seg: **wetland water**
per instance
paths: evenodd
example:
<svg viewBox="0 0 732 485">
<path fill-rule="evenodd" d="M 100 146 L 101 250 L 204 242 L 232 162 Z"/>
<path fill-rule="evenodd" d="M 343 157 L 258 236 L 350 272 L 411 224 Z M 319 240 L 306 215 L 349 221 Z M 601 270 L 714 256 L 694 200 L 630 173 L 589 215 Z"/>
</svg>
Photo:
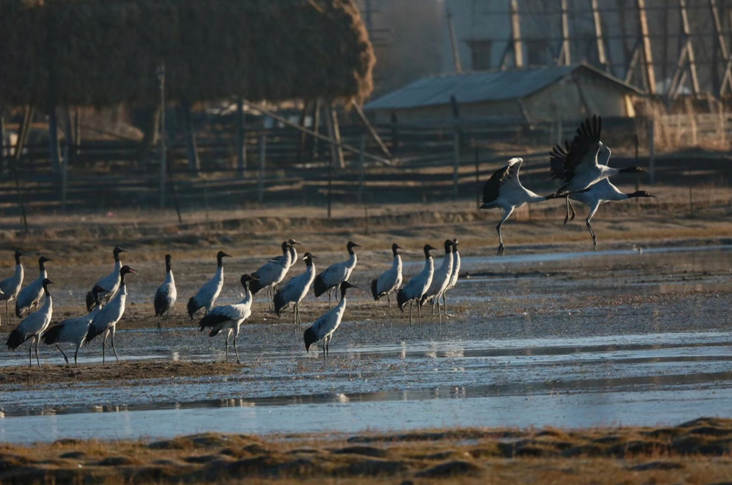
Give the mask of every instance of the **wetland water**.
<svg viewBox="0 0 732 485">
<path fill-rule="evenodd" d="M 729 332 L 731 252 L 727 247 L 677 248 L 563 255 L 463 259 L 466 270 L 478 277 L 461 281 L 448 303 L 454 315 L 444 324 L 424 317 L 422 326 L 409 326 L 402 317 L 381 307 L 377 312 L 365 293 L 356 293 L 331 346 L 331 361 L 325 366 L 319 354 L 303 352 L 302 333 L 290 324 L 246 326 L 239 345 L 245 366 L 233 375 L 185 377 L 114 382 L 90 381 L 37 386 L 4 385 L 0 394 L 0 440 L 15 442 L 94 437 L 99 438 L 163 437 L 207 431 L 274 433 L 381 430 L 455 426 L 587 426 L 621 424 L 672 424 L 702 416 L 732 416 L 729 407 L 732 390 L 732 336 Z M 222 360 L 224 339 L 204 337 L 188 323 L 164 330 L 125 329 L 122 322 L 116 339 L 123 360 Z M 26 365 L 27 353 L 0 352 L 0 372 L 9 365 Z M 99 344 L 95 342 L 80 355 L 85 364 L 99 361 Z M 41 349 L 46 365 L 58 365 L 62 362 L 54 348 Z M 307 318 L 323 311 L 325 303 L 309 301 Z M 264 311 L 265 304 L 259 300 L 255 311 Z"/>
</svg>

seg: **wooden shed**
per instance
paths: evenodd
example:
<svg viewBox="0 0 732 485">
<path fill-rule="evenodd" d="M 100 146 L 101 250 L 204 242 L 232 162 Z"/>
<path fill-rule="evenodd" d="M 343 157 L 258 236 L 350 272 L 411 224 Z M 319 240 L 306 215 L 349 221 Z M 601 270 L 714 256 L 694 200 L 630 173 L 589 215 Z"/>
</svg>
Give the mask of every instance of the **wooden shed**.
<svg viewBox="0 0 732 485">
<path fill-rule="evenodd" d="M 482 120 L 502 119 L 531 122 L 577 121 L 592 113 L 599 113 L 608 118 L 635 117 L 633 101 L 644 94 L 638 89 L 607 73 L 585 63 L 571 66 L 559 66 L 531 69 L 452 74 L 423 78 L 383 96 L 367 104 L 365 108 L 378 123 L 388 123 L 395 114 L 399 122 L 414 123 L 426 122 L 435 123 L 451 121 L 454 115 L 453 98 L 458 103 L 460 119 Z"/>
</svg>

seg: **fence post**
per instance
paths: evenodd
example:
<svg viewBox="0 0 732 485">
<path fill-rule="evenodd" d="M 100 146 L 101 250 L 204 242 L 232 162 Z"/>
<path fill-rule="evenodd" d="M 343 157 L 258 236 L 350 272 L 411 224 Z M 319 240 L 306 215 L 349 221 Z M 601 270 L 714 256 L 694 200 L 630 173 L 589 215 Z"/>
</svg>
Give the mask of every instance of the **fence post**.
<svg viewBox="0 0 732 485">
<path fill-rule="evenodd" d="M 481 199 L 480 177 L 479 176 L 479 148 L 476 144 L 475 149 L 475 170 L 476 192 L 476 203 L 477 209 L 480 209 Z"/>
<path fill-rule="evenodd" d="M 652 119 L 650 119 L 648 125 L 648 132 L 649 154 L 649 173 L 650 185 L 655 185 L 655 121 Z"/>
<path fill-rule="evenodd" d="M 64 145 L 63 152 L 63 157 L 60 168 L 61 172 L 61 201 L 62 213 L 66 213 L 67 199 L 67 186 L 68 174 L 69 152 L 69 147 L 68 143 Z"/>
<path fill-rule="evenodd" d="M 639 163 L 639 137 L 637 132 L 634 137 L 635 151 L 635 162 L 637 166 Z M 639 191 L 640 179 L 640 173 L 636 174 L 635 187 L 635 192 Z M 636 205 L 638 206 L 640 201 L 638 197 L 636 197 Z"/>
<path fill-rule="evenodd" d="M 366 136 L 361 134 L 360 143 L 360 151 L 358 160 L 359 166 L 359 181 L 357 201 L 360 205 L 363 201 L 364 183 L 365 160 L 366 140 Z"/>
<path fill-rule="evenodd" d="M 239 96 L 237 99 L 237 166 L 239 178 L 244 179 L 247 162 L 246 143 L 246 123 L 243 105 L 243 99 Z"/>
<path fill-rule="evenodd" d="M 460 133 L 456 130 L 453 136 L 453 158 L 454 156 L 453 165 L 453 197 L 456 201 L 458 197 L 459 187 L 459 174 L 460 152 Z"/>
<path fill-rule="evenodd" d="M 261 135 L 259 142 L 259 165 L 258 188 L 258 202 L 262 202 L 264 195 L 264 180 L 265 168 L 266 146 L 266 135 Z"/>
<path fill-rule="evenodd" d="M 165 110 L 165 67 L 162 63 L 158 69 L 158 74 L 160 97 L 160 109 L 159 132 L 160 165 L 159 186 L 159 208 L 163 209 L 165 205 L 166 178 L 167 174 L 166 163 L 167 165 L 167 150 L 165 136 L 166 131 Z"/>
</svg>

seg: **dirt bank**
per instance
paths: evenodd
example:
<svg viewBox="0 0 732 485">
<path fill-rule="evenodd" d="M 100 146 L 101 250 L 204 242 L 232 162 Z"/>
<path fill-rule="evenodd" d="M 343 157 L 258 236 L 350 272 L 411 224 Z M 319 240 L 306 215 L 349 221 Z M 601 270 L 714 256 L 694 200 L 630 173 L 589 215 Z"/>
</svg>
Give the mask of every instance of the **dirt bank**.
<svg viewBox="0 0 732 485">
<path fill-rule="evenodd" d="M 446 429 L 401 434 L 325 435 L 261 437 L 209 433 L 159 441 L 114 441 L 110 442 L 67 440 L 27 447 L 0 445 L 0 481 L 4 484 L 57 483 L 114 484 L 155 483 L 161 484 L 196 483 L 234 484 L 244 481 L 264 481 L 321 483 L 325 480 L 343 483 L 425 483 L 442 480 L 476 483 L 514 484 L 519 483 L 692 483 L 702 484 L 723 482 L 732 474 L 731 446 L 732 420 L 705 418 L 666 428 L 611 428 L 582 430 L 544 429 Z"/>
</svg>

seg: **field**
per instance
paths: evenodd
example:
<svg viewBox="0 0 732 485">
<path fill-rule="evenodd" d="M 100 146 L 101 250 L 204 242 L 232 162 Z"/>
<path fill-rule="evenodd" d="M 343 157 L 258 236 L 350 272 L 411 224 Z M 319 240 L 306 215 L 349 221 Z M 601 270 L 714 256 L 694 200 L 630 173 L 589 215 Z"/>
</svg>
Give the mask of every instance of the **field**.
<svg viewBox="0 0 732 485">
<path fill-rule="evenodd" d="M 16 352 L 0 351 L 0 441 L 0 483 L 39 481 L 99 483 L 181 482 L 235 483 L 240 477 L 368 482 L 384 479 L 421 481 L 450 476 L 464 482 L 528 483 L 535 482 L 585 483 L 591 473 L 596 483 L 639 482 L 721 482 L 730 474 L 730 432 L 728 405 L 732 392 L 729 326 L 732 256 L 728 190 L 714 188 L 697 195 L 690 208 L 688 196 L 661 185 L 658 200 L 604 206 L 593 221 L 601 249 L 594 254 L 582 217 L 562 228 L 563 206 L 557 201 L 521 211 L 503 227 L 507 256 L 495 258 L 497 212 L 478 213 L 467 203 L 391 206 L 365 211 L 363 207 L 339 207 L 329 220 L 319 208 L 269 209 L 188 214 L 185 226 L 177 226 L 172 213 L 123 213 L 31 219 L 31 235 L 24 240 L 14 228 L 1 235 L 2 275 L 12 271 L 11 249 L 23 247 L 28 278 L 35 277 L 34 259 L 40 254 L 48 255 L 56 320 L 83 313 L 83 296 L 93 282 L 111 270 L 111 248 L 117 244 L 128 250 L 121 258 L 141 273 L 129 279 L 129 305 L 117 332 L 118 365 L 109 351 L 102 366 L 100 341 L 81 348 L 79 366 L 65 366 L 57 349 L 41 346 L 42 368 L 28 368 L 27 344 Z M 352 281 L 361 288 L 349 295 L 346 316 L 333 341 L 327 364 L 318 350 L 305 353 L 301 328 L 292 324 L 290 314 L 279 317 L 269 312 L 263 295 L 258 295 L 239 342 L 242 364 L 224 363 L 224 338 L 202 335 L 185 313 L 185 302 L 214 272 L 216 251 L 223 249 L 235 257 L 226 262 L 226 283 L 219 304 L 240 299 L 239 277 L 277 254 L 281 239 L 296 237 L 315 256 L 318 269 L 345 258 L 345 242 L 351 239 L 363 245 Z M 420 323 L 409 324 L 405 314 L 369 297 L 368 283 L 389 265 L 391 241 L 406 247 L 404 274 L 413 275 L 422 268 L 421 245 L 458 237 L 463 261 L 460 284 L 448 297 L 448 317 L 441 322 L 425 308 Z M 163 254 L 171 253 L 180 298 L 169 322 L 152 317 L 152 296 L 164 277 Z M 327 301 L 310 296 L 302 304 L 303 323 L 310 323 L 327 309 Z M 1 309 L 0 339 L 14 326 Z"/>
</svg>

